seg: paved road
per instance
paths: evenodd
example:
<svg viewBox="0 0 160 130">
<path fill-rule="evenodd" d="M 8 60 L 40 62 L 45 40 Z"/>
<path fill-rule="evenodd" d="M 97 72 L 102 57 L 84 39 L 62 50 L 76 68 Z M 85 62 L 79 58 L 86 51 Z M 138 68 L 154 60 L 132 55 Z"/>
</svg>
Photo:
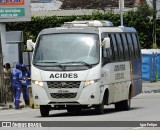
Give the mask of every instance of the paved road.
<svg viewBox="0 0 160 130">
<path fill-rule="evenodd" d="M 68 113 L 64 110 L 58 111 L 58 110 L 50 112 L 50 116 L 46 118 L 42 118 L 40 115 L 39 110 L 29 109 L 31 108 L 25 108 L 22 110 L 4 110 L 0 111 L 0 121 L 49 121 L 160 121 L 160 93 L 143 93 L 132 99 L 132 107 L 130 111 L 121 111 L 119 112 L 115 111 L 114 106 L 112 105 L 106 107 L 105 112 L 103 115 L 95 115 L 94 110 L 87 110 L 83 112 L 80 114 L 72 114 Z M 99 130 L 103 129 L 112 130 L 134 130 L 138 129 L 143 130 L 160 130 L 160 128 L 153 129 L 149 128 L 139 128 L 138 126 L 135 128 L 113 128 L 109 127 L 105 128 L 88 128 L 86 129 L 95 130 Z M 76 130 L 82 130 L 86 128 L 84 128 L 76 128 Z M 47 130 L 56 129 L 54 128 L 47 128 L 49 129 Z M 60 130 L 63 128 L 56 128 L 57 129 L 55 130 Z M 3 130 L 8 130 L 8 128 L 3 128 Z M 65 128 L 65 130 L 70 130 L 70 128 Z M 42 130 L 38 128 L 37 130 Z"/>
</svg>

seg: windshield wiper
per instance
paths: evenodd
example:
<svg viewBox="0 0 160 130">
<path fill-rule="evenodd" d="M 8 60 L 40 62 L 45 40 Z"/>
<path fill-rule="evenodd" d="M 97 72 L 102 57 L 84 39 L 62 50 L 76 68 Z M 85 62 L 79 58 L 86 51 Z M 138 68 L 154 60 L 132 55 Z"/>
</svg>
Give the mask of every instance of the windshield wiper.
<svg viewBox="0 0 160 130">
<path fill-rule="evenodd" d="M 82 64 L 90 68 L 92 68 L 92 65 L 82 61 L 77 61 L 73 62 L 65 62 L 60 64 Z"/>
<path fill-rule="evenodd" d="M 66 70 L 66 66 L 64 66 L 60 63 L 56 62 L 37 62 L 40 63 L 52 63 L 57 64 L 57 66 L 63 70 Z M 41 66 L 40 64 L 39 66 Z M 49 66 L 48 64 L 47 66 Z M 37 64 L 36 63 L 36 65 L 37 65 Z"/>
</svg>

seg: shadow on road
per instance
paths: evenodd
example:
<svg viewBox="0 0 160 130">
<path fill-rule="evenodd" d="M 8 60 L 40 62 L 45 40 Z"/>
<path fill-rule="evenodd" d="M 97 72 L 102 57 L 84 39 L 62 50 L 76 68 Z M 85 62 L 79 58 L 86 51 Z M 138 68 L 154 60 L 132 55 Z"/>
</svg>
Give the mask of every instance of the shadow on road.
<svg viewBox="0 0 160 130">
<path fill-rule="evenodd" d="M 76 113 L 70 113 L 66 112 L 53 114 L 50 114 L 49 117 L 67 117 L 82 116 L 93 116 L 97 115 L 94 109 L 87 109 L 89 110 L 84 110 L 78 113 L 74 112 Z M 102 115 L 115 113 L 122 112 L 126 112 L 124 111 L 117 111 L 113 108 L 107 108 L 104 110 L 104 114 Z M 141 109 L 141 107 L 133 107 L 135 108 L 131 108 L 130 111 L 137 110 L 137 109 Z M 38 118 L 42 116 L 37 116 Z"/>
</svg>

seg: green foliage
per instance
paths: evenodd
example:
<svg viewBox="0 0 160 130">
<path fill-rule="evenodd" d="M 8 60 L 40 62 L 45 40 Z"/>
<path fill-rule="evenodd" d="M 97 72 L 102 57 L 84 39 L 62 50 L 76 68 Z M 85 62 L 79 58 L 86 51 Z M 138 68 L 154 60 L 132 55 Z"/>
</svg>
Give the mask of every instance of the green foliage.
<svg viewBox="0 0 160 130">
<path fill-rule="evenodd" d="M 145 18 L 146 17 L 152 16 L 153 12 L 153 9 L 147 4 L 142 4 L 138 6 L 136 11 L 135 11 L 137 15 L 137 16 Z"/>
<path fill-rule="evenodd" d="M 125 15 L 125 19 L 127 24 L 127 26 L 134 27 L 137 31 L 139 35 L 139 38 L 141 45 L 142 48 L 151 48 L 152 46 L 152 41 L 153 37 L 152 39 L 153 26 L 153 22 L 151 18 L 152 14 L 153 14 L 153 10 L 148 6 L 150 5 L 144 4 L 137 6 L 137 10 L 131 10 Z"/>
<path fill-rule="evenodd" d="M 31 39 L 35 42 L 39 32 L 45 28 L 59 27 L 65 22 L 67 22 L 77 20 L 108 20 L 113 22 L 114 26 L 119 26 L 120 24 L 120 15 L 118 14 L 114 14 L 110 12 L 106 13 L 102 13 L 98 11 L 94 12 L 92 13 L 94 14 L 87 16 L 89 15 L 77 16 L 70 16 L 60 17 L 56 16 L 46 17 L 32 17 L 32 20 L 29 22 L 9 23 L 7 25 L 7 30 L 14 31 L 14 30 L 18 31 L 19 30 L 24 32 L 25 40 L 26 41 L 27 39 Z M 136 10 L 131 10 L 124 14 L 124 26 L 134 27 L 138 32 L 139 38 L 141 45 L 142 48 L 151 48 L 152 46 L 152 40 L 153 24 L 153 20 L 151 19 L 152 17 L 153 11 L 148 5 L 144 4 L 139 6 L 138 6 Z M 160 21 L 158 18 L 157 23 L 157 43 L 160 43 Z M 160 44 L 157 45 L 160 46 Z"/>
</svg>

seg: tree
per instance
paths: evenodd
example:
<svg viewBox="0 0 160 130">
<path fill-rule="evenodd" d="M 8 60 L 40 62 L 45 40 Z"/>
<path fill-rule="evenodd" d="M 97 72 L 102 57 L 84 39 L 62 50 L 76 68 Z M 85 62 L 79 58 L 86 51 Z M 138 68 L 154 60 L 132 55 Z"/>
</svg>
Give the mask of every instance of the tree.
<svg viewBox="0 0 160 130">
<path fill-rule="evenodd" d="M 142 48 L 151 48 L 152 46 L 152 41 L 153 37 L 152 39 L 153 22 L 152 18 L 153 10 L 149 5 L 145 4 L 140 4 L 137 8 L 136 10 L 130 10 L 129 12 L 125 14 L 124 18 L 126 25 L 127 23 L 126 27 L 127 26 L 135 27 L 138 32 L 141 45 Z"/>
<path fill-rule="evenodd" d="M 110 12 L 102 13 L 99 11 L 97 11 L 92 14 L 93 15 L 74 16 L 70 16 L 60 17 L 56 16 L 46 17 L 32 17 L 32 21 L 28 22 L 10 23 L 7 24 L 7 30 L 11 30 L 14 31 L 14 30 L 18 31 L 23 31 L 25 35 L 25 40 L 32 38 L 34 42 L 35 41 L 38 34 L 42 29 L 47 28 L 53 27 L 57 27 L 61 26 L 64 22 L 67 22 L 77 20 L 107 20 L 113 22 L 114 26 L 120 26 L 120 16 L 119 14 L 115 14 Z M 152 31 L 153 33 L 153 18 L 152 20 L 153 13 L 153 9 L 149 6 L 146 4 L 141 4 L 136 8 L 138 9 L 131 10 L 126 13 L 124 13 L 124 26 L 134 27 L 137 30 L 139 38 L 140 43 L 142 48 L 152 48 L 153 42 Z M 157 44 L 160 43 L 160 20 L 158 19 L 156 20 L 157 24 L 157 29 L 156 27 L 157 35 Z M 158 45 L 159 47 L 160 45 L 160 44 Z"/>
</svg>

